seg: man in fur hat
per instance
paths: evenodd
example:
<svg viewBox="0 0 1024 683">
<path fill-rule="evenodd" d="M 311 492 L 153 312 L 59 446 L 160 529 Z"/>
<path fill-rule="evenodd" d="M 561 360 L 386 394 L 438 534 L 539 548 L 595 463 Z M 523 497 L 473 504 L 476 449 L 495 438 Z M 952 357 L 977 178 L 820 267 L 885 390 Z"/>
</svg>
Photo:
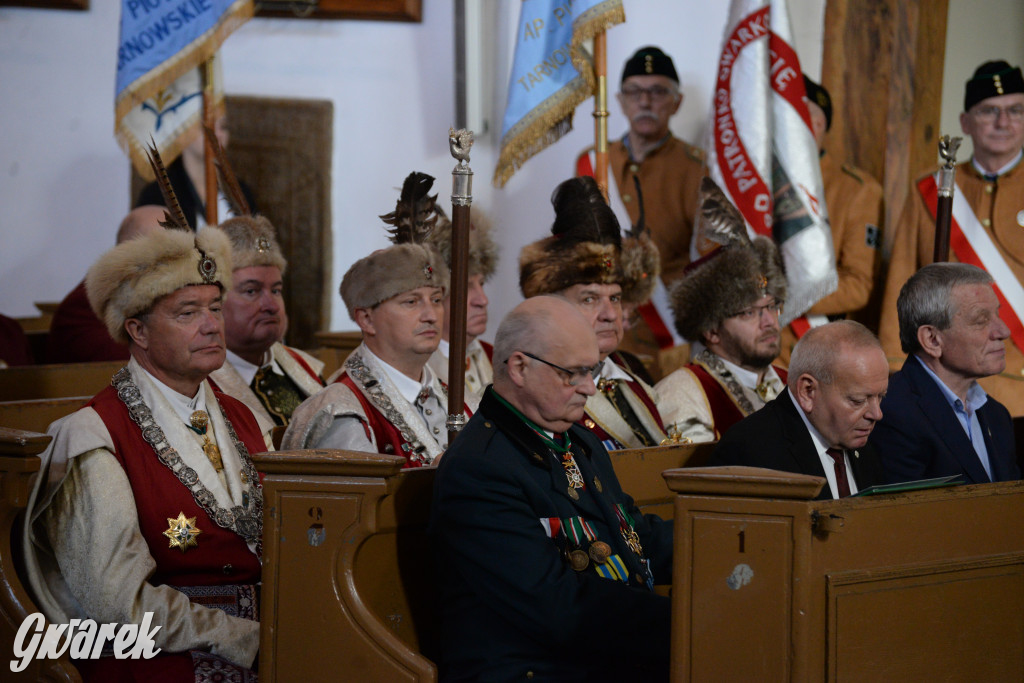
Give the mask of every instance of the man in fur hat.
<svg viewBox="0 0 1024 683">
<path fill-rule="evenodd" d="M 598 338 L 601 362 L 596 380 L 599 391 L 588 399 L 581 424 L 598 436 L 609 450 L 659 445 L 666 437 L 656 392 L 639 374 L 628 358 L 616 350 L 623 337 L 622 301 L 626 284 L 631 299 L 643 297 L 641 290 L 657 276 L 657 271 L 643 273 L 643 264 L 651 265 L 652 259 L 631 254 L 627 260 L 630 265 L 628 276 L 624 268 L 623 241 L 617 219 L 604 200 L 593 177 L 576 177 L 560 184 L 551 197 L 557 215 L 551 229 L 552 236 L 526 246 L 520 254 L 520 288 L 526 298 L 544 294 L 556 294 L 574 304 L 591 323 Z M 630 249 L 655 249 L 645 237 L 629 238 Z"/>
<path fill-rule="evenodd" d="M 37 604 L 50 622 L 65 624 L 78 620 L 160 627 L 152 638 L 162 651 L 154 660 L 130 660 L 107 657 L 76 662 L 86 680 L 192 681 L 203 672 L 220 671 L 242 676 L 254 663 L 260 639 L 255 607 L 260 576 L 260 543 L 262 528 L 262 487 L 249 455 L 268 448 L 253 415 L 242 403 L 213 389 L 206 379 L 225 359 L 222 300 L 231 283 L 230 246 L 222 231 L 210 227 L 193 234 L 181 219 L 180 229 L 169 229 L 120 244 L 100 258 L 87 274 L 86 287 L 91 305 L 114 339 L 130 347 L 131 360 L 84 408 L 50 426 L 52 442 L 43 455 L 42 467 L 27 510 L 26 561 Z"/>
<path fill-rule="evenodd" d="M 1024 150 L 1024 75 L 1019 66 L 1011 67 L 1006 61 L 990 61 L 980 65 L 966 83 L 961 128 L 974 144 L 972 158 L 957 165 L 953 195 L 950 260 L 969 263 L 988 271 L 1006 297 L 999 314 L 1012 332 L 1006 347 L 1005 369 L 1001 373 L 979 380 L 982 388 L 1007 408 L 1012 416 L 1024 416 L 1024 311 L 1020 303 L 1024 298 Z M 901 348 L 897 302 L 903 283 L 933 259 L 937 187 L 931 174 L 917 181 L 894 235 L 878 334 L 894 371 L 906 360 Z"/>
<path fill-rule="evenodd" d="M 363 342 L 346 359 L 343 370 L 325 389 L 306 400 L 295 412 L 283 439 L 284 449 L 333 448 L 403 455 L 409 468 L 432 464 L 447 445 L 447 397 L 445 388 L 426 364 L 439 345 L 443 315 L 443 302 L 449 283 L 449 272 L 437 250 L 422 241 L 432 228 L 436 213 L 430 205 L 437 197 L 427 195 L 433 178 L 416 172 L 407 178 L 394 215 L 388 218 L 396 244 L 357 261 L 344 276 L 339 290 L 349 313 L 362 332 Z"/>
<path fill-rule="evenodd" d="M 688 439 L 693 442 L 714 441 L 739 420 L 760 408 L 783 389 L 786 378 L 785 371 L 771 364 L 780 352 L 780 314 L 786 295 L 786 282 L 778 249 L 772 240 L 760 237 L 750 242 L 742 218 L 711 179 L 704 179 L 702 190 L 705 198 L 698 230 L 731 234 L 728 243 L 690 265 L 685 277 L 672 288 L 671 297 L 676 330 L 693 344 L 691 361 L 656 384 L 665 425 L 674 439 Z"/>
<path fill-rule="evenodd" d="M 275 426 L 285 426 L 300 403 L 325 386 L 320 375 L 324 364 L 307 353 L 280 343 L 286 331 L 287 319 L 282 292 L 286 263 L 276 239 L 273 225 L 264 216 L 242 216 L 227 220 L 219 226 L 227 235 L 232 245 L 233 285 L 225 296 L 223 305 L 228 359 L 220 369 L 211 374 L 211 380 L 222 390 L 248 405 L 268 433 Z"/>
<path fill-rule="evenodd" d="M 478 339 L 486 330 L 488 319 L 488 299 L 483 286 L 493 275 L 497 266 L 498 248 L 491 235 L 491 220 L 485 213 L 474 207 L 472 211 L 469 239 L 469 249 L 466 332 L 467 336 L 465 381 L 466 401 L 474 409 L 486 387 L 493 380 L 493 345 Z M 444 320 L 442 338 L 437 351 L 430 358 L 428 365 L 444 384 L 448 385 L 450 324 L 450 296 L 446 296 L 444 302 Z M 447 266 L 451 269 L 451 222 L 440 210 L 439 220 L 430 236 L 430 241 L 441 254 Z"/>
</svg>

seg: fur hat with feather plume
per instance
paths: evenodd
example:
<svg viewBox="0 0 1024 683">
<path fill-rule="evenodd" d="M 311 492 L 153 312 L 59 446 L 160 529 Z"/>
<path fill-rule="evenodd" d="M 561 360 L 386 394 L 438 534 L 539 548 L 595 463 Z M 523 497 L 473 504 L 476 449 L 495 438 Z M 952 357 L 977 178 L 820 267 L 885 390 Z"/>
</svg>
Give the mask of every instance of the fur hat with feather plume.
<svg viewBox="0 0 1024 683">
<path fill-rule="evenodd" d="M 524 246 L 520 254 L 520 288 L 525 298 L 560 292 L 574 285 L 587 283 L 616 284 L 623 282 L 621 245 L 622 239 L 618 222 L 612 210 L 605 201 L 595 180 L 590 177 L 576 177 L 563 182 L 553 192 L 551 200 L 555 210 L 555 219 L 551 228 L 552 236 Z"/>
<path fill-rule="evenodd" d="M 87 296 L 93 311 L 104 322 L 111 337 L 122 344 L 128 344 L 130 339 L 125 329 L 125 320 L 149 311 L 157 300 L 187 286 L 213 284 L 226 291 L 231 287 L 231 252 L 228 238 L 219 228 L 209 228 L 193 233 L 174 193 L 158 150 L 152 144 L 147 152 L 167 207 L 163 224 L 165 230 L 122 242 L 101 256 L 88 271 L 85 283 Z"/>
<path fill-rule="evenodd" d="M 422 287 L 439 287 L 446 292 L 449 285 L 449 271 L 438 251 L 427 241 L 439 218 L 436 203 L 437 195 L 429 196 L 434 179 L 425 173 L 413 172 L 406 178 L 394 211 L 380 218 L 393 227 L 387 231 L 394 246 L 376 251 L 353 264 L 342 278 L 340 293 L 351 318 L 355 321 L 355 311 L 359 308 L 370 308 L 399 294 Z"/>
<path fill-rule="evenodd" d="M 768 293 L 784 302 L 788 289 L 779 250 L 772 240 L 762 237 L 749 240 L 744 219 L 712 179 L 704 177 L 701 187 L 701 206 L 696 227 L 699 243 L 718 245 L 703 257 L 688 266 L 683 276 L 670 290 L 670 299 L 677 331 L 687 340 L 700 341 L 704 333 L 716 327 L 725 319 L 749 307 Z"/>
</svg>

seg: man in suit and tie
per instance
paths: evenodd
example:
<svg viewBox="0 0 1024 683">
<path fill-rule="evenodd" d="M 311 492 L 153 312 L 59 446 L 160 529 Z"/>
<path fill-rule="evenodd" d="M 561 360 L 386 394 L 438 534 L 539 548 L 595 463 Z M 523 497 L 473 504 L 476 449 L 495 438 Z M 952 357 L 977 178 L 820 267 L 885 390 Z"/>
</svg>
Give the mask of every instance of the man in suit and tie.
<svg viewBox="0 0 1024 683">
<path fill-rule="evenodd" d="M 867 440 L 882 414 L 880 406 L 888 385 L 888 368 L 885 355 L 876 337 L 864 325 L 846 319 L 810 329 L 795 346 L 789 367 L 787 388 L 775 399 L 734 426 L 722 439 L 708 464 L 753 466 L 823 477 L 829 484 L 819 493 L 818 499 L 841 498 L 885 481 L 879 457 Z"/>
<path fill-rule="evenodd" d="M 999 374 L 1006 367 L 1005 341 L 1011 333 L 999 315 L 1000 302 L 993 288 L 993 277 L 976 266 L 958 263 L 933 263 L 922 268 L 903 285 L 897 301 L 900 340 L 903 351 L 909 355 L 901 370 L 893 375 L 883 408 L 885 415 L 870 439 L 881 455 L 888 479 L 895 482 L 960 474 L 969 484 L 1020 479 L 1010 412 L 978 384 L 979 379 Z"/>
</svg>

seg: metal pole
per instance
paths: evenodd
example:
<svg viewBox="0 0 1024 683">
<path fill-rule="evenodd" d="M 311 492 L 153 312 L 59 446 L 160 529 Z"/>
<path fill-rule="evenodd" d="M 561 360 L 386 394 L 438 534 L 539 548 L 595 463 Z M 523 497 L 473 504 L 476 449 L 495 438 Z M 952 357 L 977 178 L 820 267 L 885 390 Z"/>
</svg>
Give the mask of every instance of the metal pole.
<svg viewBox="0 0 1024 683">
<path fill-rule="evenodd" d="M 452 171 L 453 188 L 452 195 L 452 242 L 450 312 L 448 408 L 446 424 L 449 433 L 448 444 L 452 443 L 465 423 L 466 417 L 464 412 L 465 368 L 467 337 L 467 321 L 466 317 L 468 286 L 469 233 L 471 224 L 472 180 L 473 173 L 469 166 L 469 154 L 473 141 L 473 133 L 464 129 L 457 130 L 449 129 L 450 154 L 459 161 Z"/>
<path fill-rule="evenodd" d="M 956 153 L 962 138 L 958 137 L 952 138 L 947 135 L 941 137 L 938 143 L 940 155 L 945 162 L 939 171 L 938 193 L 936 211 L 936 226 L 933 257 L 933 262 L 944 262 L 949 260 L 951 218 L 955 173 Z"/>
</svg>

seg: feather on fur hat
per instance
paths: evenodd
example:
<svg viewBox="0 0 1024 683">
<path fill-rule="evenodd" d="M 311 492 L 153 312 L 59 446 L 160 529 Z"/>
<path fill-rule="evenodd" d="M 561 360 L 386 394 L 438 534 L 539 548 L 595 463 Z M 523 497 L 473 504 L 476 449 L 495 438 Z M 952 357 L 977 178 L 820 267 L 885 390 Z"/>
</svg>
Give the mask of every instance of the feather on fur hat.
<svg viewBox="0 0 1024 683">
<path fill-rule="evenodd" d="M 551 200 L 555 210 L 555 220 L 551 228 L 552 236 L 524 246 L 520 254 L 520 288 L 525 298 L 560 292 L 574 285 L 588 283 L 621 284 L 623 280 L 620 227 L 614 213 L 605 201 L 595 180 L 589 177 L 576 177 L 563 182 L 553 192 Z"/>
<path fill-rule="evenodd" d="M 423 173 L 413 172 L 406 178 L 394 211 L 381 217 L 382 221 L 394 227 L 388 230 L 393 246 L 376 251 L 353 264 L 342 278 L 340 293 L 351 318 L 355 321 L 355 311 L 359 308 L 370 308 L 399 294 L 422 287 L 439 287 L 447 293 L 449 285 L 449 272 L 439 252 L 427 241 L 439 218 L 436 205 L 437 195 L 428 195 L 435 178 Z"/>
<path fill-rule="evenodd" d="M 218 226 L 230 239 L 233 270 L 256 266 L 270 266 L 277 267 L 284 274 L 287 264 L 276 238 L 274 227 L 266 217 L 249 215 L 229 218 Z"/>
<path fill-rule="evenodd" d="M 189 285 L 215 284 L 225 291 L 231 288 L 231 264 L 229 239 L 220 229 L 207 227 L 197 234 L 176 229 L 169 229 L 124 242 L 103 254 L 90 269 L 86 277 L 86 291 L 92 309 L 105 324 L 112 338 L 123 344 L 131 342 L 123 326 L 126 320 L 148 311 L 158 299 Z"/>
<path fill-rule="evenodd" d="M 786 299 L 787 285 L 780 253 L 774 241 L 760 236 L 750 241 L 742 216 L 710 178 L 704 177 L 701 187 L 702 201 L 697 223 L 698 242 L 718 244 L 717 248 L 688 266 L 683 277 L 671 289 L 670 298 L 676 329 L 688 341 L 701 341 L 703 333 L 714 328 L 725 319 L 752 305 L 767 293 L 782 301 Z"/>
</svg>

